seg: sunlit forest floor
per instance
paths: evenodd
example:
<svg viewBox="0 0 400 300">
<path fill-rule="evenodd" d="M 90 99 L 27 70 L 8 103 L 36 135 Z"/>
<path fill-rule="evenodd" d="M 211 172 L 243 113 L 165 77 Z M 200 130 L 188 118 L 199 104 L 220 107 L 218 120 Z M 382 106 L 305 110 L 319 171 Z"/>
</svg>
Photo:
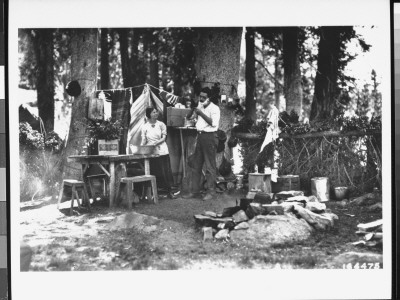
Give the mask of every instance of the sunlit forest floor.
<svg viewBox="0 0 400 300">
<path fill-rule="evenodd" d="M 314 232 L 309 239 L 300 242 L 275 245 L 268 247 L 256 241 L 251 245 L 240 244 L 233 240 L 203 242 L 202 230 L 196 226 L 193 215 L 207 211 L 220 211 L 224 208 L 236 205 L 236 201 L 245 195 L 236 192 L 232 194 L 222 194 L 212 201 L 201 201 L 197 199 L 160 199 L 159 205 L 143 202 L 135 205 L 133 209 L 137 218 L 131 228 L 124 228 L 124 224 L 117 220 L 131 212 L 122 207 L 110 209 L 106 203 L 99 201 L 93 204 L 91 213 L 84 208 L 74 210 L 74 215 L 68 216 L 70 201 L 62 202 L 61 211 L 57 210 L 55 200 L 50 199 L 34 202 L 26 202 L 21 204 L 20 222 L 25 241 L 31 246 L 33 253 L 29 271 L 108 270 L 173 269 L 268 269 L 279 268 L 296 269 L 343 268 L 343 263 L 351 263 L 349 257 L 361 264 L 360 256 L 342 256 L 349 252 L 371 253 L 366 262 L 382 262 L 382 248 L 368 248 L 350 245 L 361 238 L 355 234 L 357 224 L 370 222 L 382 217 L 381 212 L 369 212 L 366 207 L 348 205 L 342 208 L 334 201 L 327 202 L 327 207 L 340 217 L 333 229 L 323 232 Z"/>
</svg>

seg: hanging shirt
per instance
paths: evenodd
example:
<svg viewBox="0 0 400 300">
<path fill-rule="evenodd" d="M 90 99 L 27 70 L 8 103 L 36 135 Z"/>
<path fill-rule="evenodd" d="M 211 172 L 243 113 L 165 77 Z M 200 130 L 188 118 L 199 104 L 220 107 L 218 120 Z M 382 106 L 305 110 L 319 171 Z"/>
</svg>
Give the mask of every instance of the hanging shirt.
<svg viewBox="0 0 400 300">
<path fill-rule="evenodd" d="M 163 137 L 167 135 L 167 128 L 165 124 L 164 123 L 157 120 L 155 124 L 151 124 L 150 122 L 145 123 L 142 127 L 142 145 L 151 145 L 158 141 Z M 168 147 L 166 143 L 166 141 L 165 141 L 158 145 L 157 144 L 155 151 L 153 152 L 154 154 L 165 155 L 169 154 Z"/>
<path fill-rule="evenodd" d="M 269 124 L 265 138 L 263 143 L 260 149 L 259 154 L 263 151 L 264 147 L 275 140 L 279 137 L 279 128 L 278 124 L 279 118 L 279 110 L 274 106 L 267 112 L 266 119 L 266 120 Z"/>
<path fill-rule="evenodd" d="M 210 102 L 208 106 L 205 108 L 201 105 L 199 105 L 199 109 L 208 117 L 212 119 L 212 125 L 209 125 L 199 114 L 197 118 L 196 127 L 197 131 L 212 132 L 217 132 L 218 128 L 219 128 L 220 114 L 220 110 L 218 106 L 211 102 Z"/>
<path fill-rule="evenodd" d="M 272 137 L 274 140 L 278 138 L 279 134 L 279 128 L 278 124 L 279 118 L 279 111 L 274 105 L 267 113 L 266 117 L 266 121 L 270 124 L 270 127 L 272 131 Z"/>
</svg>

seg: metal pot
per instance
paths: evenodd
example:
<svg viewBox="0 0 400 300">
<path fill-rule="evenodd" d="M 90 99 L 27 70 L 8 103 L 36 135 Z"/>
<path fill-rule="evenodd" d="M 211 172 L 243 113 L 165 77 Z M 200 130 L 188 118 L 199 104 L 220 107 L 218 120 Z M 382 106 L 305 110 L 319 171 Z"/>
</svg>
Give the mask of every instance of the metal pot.
<svg viewBox="0 0 400 300">
<path fill-rule="evenodd" d="M 346 198 L 348 194 L 348 188 L 346 187 L 336 187 L 334 188 L 335 196 L 336 200 L 342 200 Z"/>
<path fill-rule="evenodd" d="M 152 154 L 154 151 L 156 146 L 152 145 L 148 145 L 140 146 L 130 145 L 130 147 L 132 154 Z"/>
</svg>

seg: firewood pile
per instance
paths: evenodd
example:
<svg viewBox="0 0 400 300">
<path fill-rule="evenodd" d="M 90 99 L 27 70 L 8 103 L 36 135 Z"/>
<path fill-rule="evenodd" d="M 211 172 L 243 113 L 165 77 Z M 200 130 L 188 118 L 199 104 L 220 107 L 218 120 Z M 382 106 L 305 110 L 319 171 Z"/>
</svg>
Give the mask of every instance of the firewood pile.
<svg viewBox="0 0 400 300">
<path fill-rule="evenodd" d="M 251 225 L 251 219 L 269 215 L 284 215 L 288 214 L 295 215 L 298 219 L 303 219 L 313 228 L 317 230 L 326 230 L 333 227 L 338 217 L 329 210 L 324 203 L 319 202 L 316 196 L 304 196 L 303 191 L 285 191 L 274 194 L 260 193 L 250 193 L 233 207 L 224 208 L 222 212 L 205 211 L 205 213 L 194 215 L 195 223 L 202 228 L 203 234 L 203 240 L 221 239 L 226 240 L 230 237 L 229 232 L 233 230 L 247 230 Z"/>
<path fill-rule="evenodd" d="M 382 229 L 383 221 L 384 220 L 380 219 L 369 223 L 358 224 L 356 234 L 362 237 L 362 240 L 352 243 L 353 245 L 360 246 L 373 247 L 377 247 L 382 245 L 383 234 Z"/>
</svg>

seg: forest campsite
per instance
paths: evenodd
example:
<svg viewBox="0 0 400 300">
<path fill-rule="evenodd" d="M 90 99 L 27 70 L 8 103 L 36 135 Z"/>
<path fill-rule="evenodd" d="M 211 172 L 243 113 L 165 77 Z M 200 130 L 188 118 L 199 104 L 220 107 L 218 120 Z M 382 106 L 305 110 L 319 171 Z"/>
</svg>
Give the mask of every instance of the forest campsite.
<svg viewBox="0 0 400 300">
<path fill-rule="evenodd" d="M 24 28 L 18 30 L 19 70 L 19 173 L 20 193 L 21 271 L 177 270 L 224 269 L 383 269 L 382 162 L 382 80 L 378 62 L 370 58 L 376 47 L 376 26 L 304 26 L 300 27 L 219 27 L 42 29 Z"/>
</svg>

